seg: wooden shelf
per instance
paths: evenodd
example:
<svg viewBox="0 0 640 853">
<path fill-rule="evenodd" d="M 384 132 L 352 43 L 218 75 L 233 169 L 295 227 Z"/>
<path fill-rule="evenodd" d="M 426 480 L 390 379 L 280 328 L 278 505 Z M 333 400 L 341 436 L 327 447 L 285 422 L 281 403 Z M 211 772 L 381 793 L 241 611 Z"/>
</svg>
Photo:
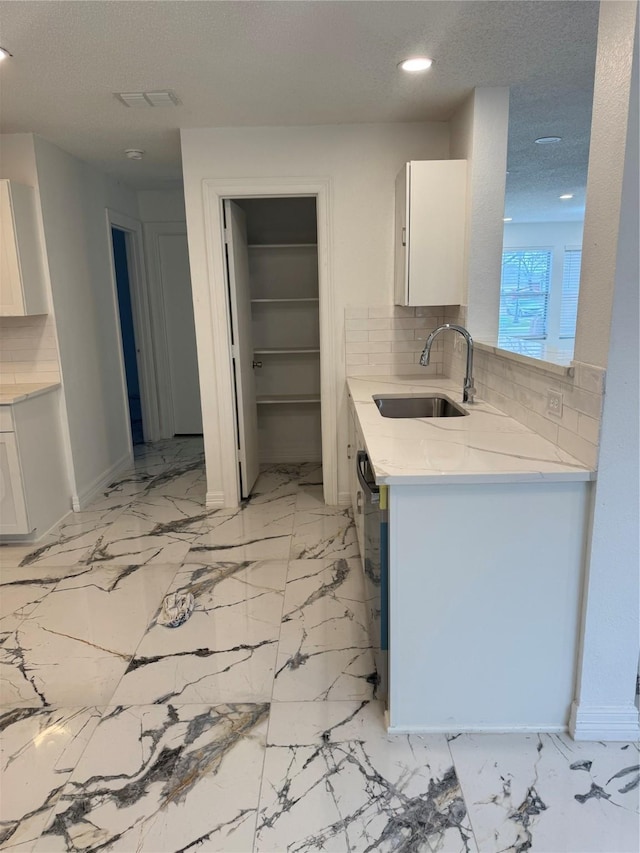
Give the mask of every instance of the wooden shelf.
<svg viewBox="0 0 640 853">
<path fill-rule="evenodd" d="M 319 297 L 285 297 L 283 298 L 257 298 L 251 299 L 251 303 L 319 303 Z"/>
<path fill-rule="evenodd" d="M 254 349 L 254 354 L 257 355 L 284 354 L 319 354 L 320 349 L 318 348 L 294 347 L 272 347 L 268 348 L 258 348 Z"/>
<path fill-rule="evenodd" d="M 271 404 L 297 404 L 320 403 L 320 398 L 319 394 L 313 395 L 261 395 L 257 396 L 256 401 L 258 405 Z"/>
<path fill-rule="evenodd" d="M 317 243 L 277 243 L 275 244 L 248 244 L 248 249 L 256 249 L 299 248 L 317 248 Z"/>
</svg>

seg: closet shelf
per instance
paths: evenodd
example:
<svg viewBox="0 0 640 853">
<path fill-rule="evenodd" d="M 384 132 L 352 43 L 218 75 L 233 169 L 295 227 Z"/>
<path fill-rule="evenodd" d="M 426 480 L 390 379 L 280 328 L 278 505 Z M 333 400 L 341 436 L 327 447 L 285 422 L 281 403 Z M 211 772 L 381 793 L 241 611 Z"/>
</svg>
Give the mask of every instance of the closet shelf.
<svg viewBox="0 0 640 853">
<path fill-rule="evenodd" d="M 257 244 L 248 244 L 248 249 L 257 249 L 298 248 L 317 248 L 317 243 L 286 243 L 264 244 Z"/>
<path fill-rule="evenodd" d="M 311 395 L 259 395 L 255 398 L 258 405 L 267 404 L 296 404 L 317 403 L 321 402 L 319 394 Z"/>
<path fill-rule="evenodd" d="M 290 302 L 295 303 L 319 303 L 319 297 L 286 297 L 282 298 L 252 298 L 251 303 L 286 303 Z"/>
<path fill-rule="evenodd" d="M 284 355 L 292 354 L 319 354 L 320 350 L 319 348 L 298 347 L 271 347 L 267 348 L 258 348 L 254 349 L 254 355 L 286 354 Z"/>
</svg>

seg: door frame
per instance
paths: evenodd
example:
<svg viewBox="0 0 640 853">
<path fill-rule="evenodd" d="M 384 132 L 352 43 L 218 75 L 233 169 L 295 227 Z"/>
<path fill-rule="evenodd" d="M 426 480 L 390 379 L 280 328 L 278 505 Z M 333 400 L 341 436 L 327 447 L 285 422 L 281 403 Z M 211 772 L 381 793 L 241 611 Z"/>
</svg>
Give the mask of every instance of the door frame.
<svg viewBox="0 0 640 853">
<path fill-rule="evenodd" d="M 124 231 L 127 236 L 126 243 L 129 285 L 135 340 L 143 422 L 143 433 L 145 442 L 158 440 L 160 436 L 156 382 L 157 373 L 153 349 L 153 339 L 149 309 L 150 302 L 145 263 L 142 225 L 140 221 L 106 207 L 106 224 L 108 236 L 110 273 L 116 320 L 122 388 L 126 405 L 127 431 L 131 453 L 133 452 L 127 384 L 124 360 L 115 268 L 113 253 L 112 228 Z"/>
<path fill-rule="evenodd" d="M 208 505 L 238 506 L 240 499 L 234 389 L 232 371 L 229 298 L 226 278 L 223 199 L 311 196 L 316 197 L 319 292 L 322 454 L 324 499 L 328 505 L 338 504 L 337 398 L 336 387 L 337 358 L 334 329 L 335 325 L 334 290 L 331 263 L 331 181 L 327 178 L 310 177 L 248 178 L 233 179 L 204 179 L 203 186 L 205 237 L 211 316 L 219 438 L 219 446 L 223 495 L 208 497 Z M 203 418 L 208 415 L 203 405 Z"/>
</svg>

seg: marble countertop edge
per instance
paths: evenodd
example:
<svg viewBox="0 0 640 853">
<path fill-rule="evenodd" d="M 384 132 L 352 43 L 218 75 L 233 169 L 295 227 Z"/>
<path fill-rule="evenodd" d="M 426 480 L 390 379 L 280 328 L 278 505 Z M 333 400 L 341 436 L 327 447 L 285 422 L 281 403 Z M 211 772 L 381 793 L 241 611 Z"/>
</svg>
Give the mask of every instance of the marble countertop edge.
<svg viewBox="0 0 640 853">
<path fill-rule="evenodd" d="M 559 447 L 501 411 L 480 400 L 472 406 L 462 404 L 470 414 L 464 418 L 428 420 L 383 418 L 372 403 L 375 394 L 401 394 L 414 395 L 440 392 L 460 404 L 462 390 L 457 383 L 445 378 L 418 379 L 414 376 L 355 376 L 347 378 L 347 385 L 377 483 L 387 485 L 422 485 L 445 484 L 581 482 L 595 480 L 595 472 Z M 490 428 L 495 418 L 495 431 Z"/>
<path fill-rule="evenodd" d="M 7 384 L 0 386 L 0 405 L 11 405 L 40 395 L 57 389 L 61 387 L 61 382 L 48 382 L 44 383 L 25 383 Z"/>
</svg>

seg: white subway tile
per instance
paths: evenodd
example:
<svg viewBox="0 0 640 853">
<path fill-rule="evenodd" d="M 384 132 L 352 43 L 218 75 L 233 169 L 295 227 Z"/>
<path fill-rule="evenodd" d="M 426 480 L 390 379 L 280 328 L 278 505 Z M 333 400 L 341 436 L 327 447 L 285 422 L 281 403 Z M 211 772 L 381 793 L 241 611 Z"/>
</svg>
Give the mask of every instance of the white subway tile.
<svg viewBox="0 0 640 853">
<path fill-rule="evenodd" d="M 365 330 L 369 331 L 374 330 L 390 329 L 393 322 L 404 322 L 402 321 L 395 321 L 388 319 L 346 319 L 346 329 L 351 331 L 358 330 Z"/>
<path fill-rule="evenodd" d="M 600 426 L 600 421 L 587 415 L 580 413 L 578 417 L 577 431 L 579 436 L 597 446 L 599 442 Z"/>
<path fill-rule="evenodd" d="M 392 346 L 391 342 L 371 341 L 363 342 L 346 343 L 346 353 L 372 353 L 391 352 Z"/>
<path fill-rule="evenodd" d="M 408 353 L 389 352 L 385 353 L 371 353 L 369 357 L 370 363 L 385 364 L 393 364 L 412 363 L 414 360 L 413 353 Z"/>
<path fill-rule="evenodd" d="M 391 325 L 390 328 L 397 329 L 425 329 L 430 328 L 430 321 L 426 318 L 402 318 L 398 319 L 394 319 L 390 321 Z"/>
<path fill-rule="evenodd" d="M 366 331 L 352 331 L 350 330 L 345 332 L 345 338 L 347 343 L 354 342 L 361 342 L 369 340 L 369 333 Z"/>
<path fill-rule="evenodd" d="M 368 356 L 366 354 L 350 353 L 346 353 L 346 365 L 353 365 L 368 364 L 369 362 Z"/>
<path fill-rule="evenodd" d="M 386 329 L 383 330 L 374 330 L 368 333 L 369 335 L 369 340 L 386 341 L 414 341 L 414 330 Z"/>
<path fill-rule="evenodd" d="M 595 469 L 597 464 L 597 449 L 596 445 L 573 433 L 560 427 L 558 431 L 558 438 L 557 442 L 560 447 L 583 463 L 591 468 Z"/>
<path fill-rule="evenodd" d="M 374 306 L 370 306 L 368 310 L 368 316 L 371 318 L 411 318 L 415 317 L 415 309 L 413 307 L 405 306 L 385 305 L 387 306 L 378 305 Z"/>
</svg>

